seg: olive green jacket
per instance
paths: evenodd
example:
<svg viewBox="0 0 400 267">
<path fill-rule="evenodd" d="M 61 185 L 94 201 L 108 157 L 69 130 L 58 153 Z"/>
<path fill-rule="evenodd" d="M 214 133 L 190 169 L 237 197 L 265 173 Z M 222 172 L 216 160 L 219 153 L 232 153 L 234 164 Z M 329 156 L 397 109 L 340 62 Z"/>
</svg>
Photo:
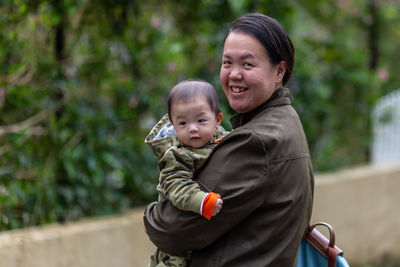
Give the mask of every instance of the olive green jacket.
<svg viewBox="0 0 400 267">
<path fill-rule="evenodd" d="M 309 151 L 306 139 L 299 117 L 291 105 L 290 90 L 280 88 L 267 101 L 251 112 L 237 115 L 230 120 L 234 130 L 219 143 L 196 179 L 203 189 L 220 193 L 224 203 L 220 212 L 209 221 L 196 219 L 194 214 L 181 211 L 175 208 L 167 201 L 149 204 L 145 211 L 144 221 L 147 232 L 152 242 L 163 251 L 177 255 L 182 254 L 189 249 L 193 250 L 190 266 L 241 266 L 259 266 L 284 267 L 295 266 L 298 249 L 311 218 L 314 181 Z"/>
<path fill-rule="evenodd" d="M 159 195 L 159 201 L 166 199 L 170 200 L 174 206 L 182 210 L 195 212 L 201 215 L 201 205 L 203 200 L 207 193 L 201 190 L 198 184 L 192 180 L 195 172 L 202 167 L 210 155 L 213 149 L 218 144 L 214 141 L 220 138 L 228 133 L 221 127 L 217 129 L 212 140 L 204 146 L 200 148 L 193 148 L 183 145 L 176 136 L 170 121 L 167 113 L 152 129 L 146 138 L 145 142 L 155 155 L 158 161 L 158 165 L 160 173 L 157 188 Z M 169 133 L 166 129 L 170 129 Z"/>
</svg>

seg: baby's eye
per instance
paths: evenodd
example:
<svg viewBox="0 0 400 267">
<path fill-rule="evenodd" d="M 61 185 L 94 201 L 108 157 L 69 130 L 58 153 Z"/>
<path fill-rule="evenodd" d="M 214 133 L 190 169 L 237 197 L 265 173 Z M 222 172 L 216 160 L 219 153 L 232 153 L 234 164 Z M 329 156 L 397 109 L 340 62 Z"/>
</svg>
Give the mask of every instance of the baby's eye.
<svg viewBox="0 0 400 267">
<path fill-rule="evenodd" d="M 204 119 L 199 119 L 198 122 L 201 123 L 207 121 Z"/>
<path fill-rule="evenodd" d="M 186 122 L 182 121 L 183 122 L 179 122 L 178 126 L 179 125 L 183 126 L 186 125 Z"/>
</svg>

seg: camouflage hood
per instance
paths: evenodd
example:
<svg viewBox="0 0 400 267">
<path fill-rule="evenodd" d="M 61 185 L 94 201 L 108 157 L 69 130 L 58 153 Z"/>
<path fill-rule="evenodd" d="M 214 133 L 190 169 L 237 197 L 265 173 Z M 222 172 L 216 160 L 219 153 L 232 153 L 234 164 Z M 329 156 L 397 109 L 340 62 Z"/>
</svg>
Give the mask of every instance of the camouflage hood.
<svg viewBox="0 0 400 267">
<path fill-rule="evenodd" d="M 180 144 L 180 142 L 177 137 L 175 130 L 170 122 L 168 114 L 166 114 L 152 129 L 148 135 L 145 140 L 145 144 L 152 150 L 158 160 L 162 157 L 167 149 L 172 146 L 176 146 Z"/>
<path fill-rule="evenodd" d="M 176 132 L 174 128 L 170 122 L 168 114 L 166 114 L 152 129 L 148 135 L 145 140 L 145 144 L 152 150 L 158 160 L 163 156 L 166 150 L 172 146 L 177 146 L 182 144 L 177 137 Z M 220 126 L 215 132 L 213 139 L 209 141 L 212 142 L 217 139 L 227 134 L 224 128 Z"/>
</svg>

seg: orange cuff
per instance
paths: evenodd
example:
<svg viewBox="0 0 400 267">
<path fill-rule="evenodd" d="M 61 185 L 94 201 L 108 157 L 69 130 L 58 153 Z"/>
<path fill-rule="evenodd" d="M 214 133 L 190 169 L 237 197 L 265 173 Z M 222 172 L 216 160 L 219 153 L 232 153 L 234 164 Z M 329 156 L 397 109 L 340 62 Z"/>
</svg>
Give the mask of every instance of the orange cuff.
<svg viewBox="0 0 400 267">
<path fill-rule="evenodd" d="M 216 203 L 217 200 L 220 196 L 221 195 L 211 192 L 209 193 L 208 193 L 203 202 L 202 215 L 209 220 L 211 219 Z"/>
</svg>

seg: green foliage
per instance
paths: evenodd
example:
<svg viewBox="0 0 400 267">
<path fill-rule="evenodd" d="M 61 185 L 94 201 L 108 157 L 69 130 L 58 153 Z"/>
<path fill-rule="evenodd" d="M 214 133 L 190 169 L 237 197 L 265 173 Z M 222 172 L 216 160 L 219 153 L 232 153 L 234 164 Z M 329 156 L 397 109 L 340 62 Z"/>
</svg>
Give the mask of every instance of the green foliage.
<svg viewBox="0 0 400 267">
<path fill-rule="evenodd" d="M 120 0 L 116 1 L 60 0 L 10 1 L 2 0 L 0 8 L 0 230 L 16 228 L 53 222 L 65 222 L 83 217 L 116 213 L 156 199 L 155 191 L 158 175 L 155 159 L 143 141 L 151 127 L 166 111 L 166 96 L 172 86 L 182 79 L 201 78 L 210 81 L 218 89 L 225 118 L 229 118 L 232 113 L 219 85 L 220 57 L 228 23 L 246 12 L 261 12 L 274 17 L 285 26 L 293 40 L 296 50 L 296 64 L 291 86 L 294 96 L 293 103 L 301 117 L 309 142 L 315 169 L 321 171 L 367 162 L 371 134 L 369 118 L 374 102 L 381 96 L 398 87 L 400 77 L 393 74 L 400 70 L 396 58 L 400 32 L 398 20 L 400 8 L 394 1 L 279 1 L 275 0 L 167 1 Z M 225 119 L 223 125 L 229 129 L 229 121 Z"/>
</svg>

